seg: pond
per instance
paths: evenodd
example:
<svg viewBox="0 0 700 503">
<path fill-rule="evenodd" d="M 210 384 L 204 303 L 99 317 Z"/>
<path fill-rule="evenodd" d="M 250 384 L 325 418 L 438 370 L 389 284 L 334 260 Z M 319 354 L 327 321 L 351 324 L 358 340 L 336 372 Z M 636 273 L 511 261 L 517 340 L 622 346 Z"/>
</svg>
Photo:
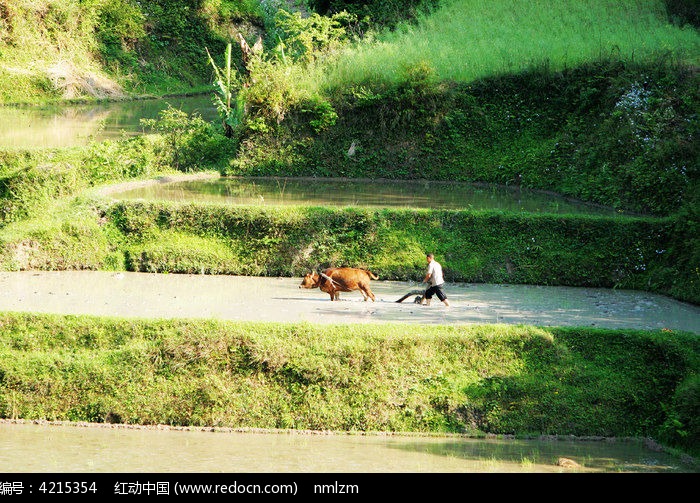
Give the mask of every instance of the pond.
<svg viewBox="0 0 700 503">
<path fill-rule="evenodd" d="M 206 121 L 213 121 L 218 119 L 216 108 L 213 106 L 211 93 L 187 97 L 182 97 L 54 106 L 0 106 L 0 148 L 20 148 L 24 149 L 64 147 L 88 145 L 91 141 L 101 141 L 109 139 L 119 139 L 124 135 L 131 136 L 144 133 L 139 119 L 156 119 L 160 112 L 170 105 L 190 114 L 197 113 Z"/>
<path fill-rule="evenodd" d="M 501 186 L 460 182 L 381 180 L 371 179 L 258 177 L 253 178 L 235 177 L 204 178 L 145 184 L 135 187 L 111 192 L 111 197 L 118 199 L 166 200 L 184 202 L 211 202 L 235 205 L 274 206 L 296 205 L 311 206 L 370 207 L 495 210 L 536 213 L 618 215 L 619 211 L 566 198 L 552 193 Z"/>
</svg>

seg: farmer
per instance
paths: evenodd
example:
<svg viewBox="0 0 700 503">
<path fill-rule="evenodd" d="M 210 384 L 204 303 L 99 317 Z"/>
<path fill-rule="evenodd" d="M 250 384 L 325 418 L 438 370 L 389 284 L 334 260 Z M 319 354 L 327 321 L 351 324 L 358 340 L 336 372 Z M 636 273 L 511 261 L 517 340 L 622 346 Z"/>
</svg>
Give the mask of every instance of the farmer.
<svg viewBox="0 0 700 503">
<path fill-rule="evenodd" d="M 433 295 L 436 295 L 448 308 L 450 305 L 445 294 L 442 289 L 444 282 L 443 273 L 441 264 L 434 259 L 433 253 L 427 253 L 426 258 L 428 265 L 427 271 L 423 282 L 431 284 L 424 294 L 424 303 L 422 304 L 429 306 Z"/>
</svg>

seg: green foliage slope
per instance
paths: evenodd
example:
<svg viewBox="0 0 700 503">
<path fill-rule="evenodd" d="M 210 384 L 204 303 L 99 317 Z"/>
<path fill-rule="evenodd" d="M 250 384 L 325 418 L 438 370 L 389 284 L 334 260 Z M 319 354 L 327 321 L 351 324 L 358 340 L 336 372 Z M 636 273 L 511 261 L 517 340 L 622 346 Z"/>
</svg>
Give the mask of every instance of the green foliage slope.
<svg viewBox="0 0 700 503">
<path fill-rule="evenodd" d="M 239 154 L 225 173 L 241 175 L 281 175 L 477 181 L 551 190 L 584 200 L 638 212 L 667 215 L 677 211 L 689 195 L 697 191 L 700 74 L 689 67 L 662 64 L 629 64 L 618 60 L 598 63 L 562 72 L 541 70 L 490 78 L 467 84 L 430 84 L 420 72 L 408 73 L 405 85 L 375 89 L 349 88 L 331 102 L 338 114 L 335 123 L 319 131 L 314 122 L 320 118 L 310 105 L 301 105 L 280 124 L 265 131 L 249 129 L 243 134 Z"/>
<path fill-rule="evenodd" d="M 698 444 L 697 420 L 689 400 L 697 402 L 697 386 L 693 377 L 698 371 L 699 339 L 694 334 L 490 325 L 451 327 L 403 325 L 374 326 L 244 323 L 209 321 L 116 320 L 38 315 L 0 314 L 0 416 L 33 419 L 254 428 L 284 428 L 347 431 L 447 432 L 480 435 L 487 433 L 524 435 L 533 434 L 635 437 L 654 436 L 696 453 Z"/>
<path fill-rule="evenodd" d="M 159 95 L 207 90 L 210 83 L 210 75 L 204 47 L 221 52 L 231 34 L 228 27 L 234 25 L 246 35 L 262 23 L 258 2 L 231 0 L 151 0 L 144 2 L 133 0 L 1 0 L 0 5 L 0 103 L 59 101 L 69 99 L 117 99 L 135 95 Z"/>
</svg>

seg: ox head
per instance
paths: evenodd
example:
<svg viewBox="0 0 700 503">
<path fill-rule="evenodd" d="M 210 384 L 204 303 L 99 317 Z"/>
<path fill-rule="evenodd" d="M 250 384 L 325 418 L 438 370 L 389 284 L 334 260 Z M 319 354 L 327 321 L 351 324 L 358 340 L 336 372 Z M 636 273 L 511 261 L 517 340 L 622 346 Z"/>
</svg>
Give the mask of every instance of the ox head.
<svg viewBox="0 0 700 503">
<path fill-rule="evenodd" d="M 318 288 L 319 284 L 320 277 L 316 272 L 310 272 L 305 275 L 299 288 L 307 288 L 305 289 Z"/>
</svg>

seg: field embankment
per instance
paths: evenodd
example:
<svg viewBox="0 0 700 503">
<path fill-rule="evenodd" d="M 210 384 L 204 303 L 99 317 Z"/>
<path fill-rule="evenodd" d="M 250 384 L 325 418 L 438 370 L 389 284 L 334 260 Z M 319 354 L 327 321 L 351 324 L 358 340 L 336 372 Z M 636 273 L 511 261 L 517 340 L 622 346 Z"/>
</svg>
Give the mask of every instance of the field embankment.
<svg viewBox="0 0 700 503">
<path fill-rule="evenodd" d="M 637 437 L 651 436 L 698 454 L 696 403 L 699 339 L 690 333 L 487 325 L 454 326 L 392 325 L 380 326 L 247 323 L 176 320 L 126 320 L 67 316 L 4 314 L 0 316 L 0 374 L 5 392 L 0 395 L 0 415 L 11 418 L 152 424 L 356 431 L 457 432 L 479 436 L 487 433 L 524 435 L 537 434 Z"/>
</svg>

